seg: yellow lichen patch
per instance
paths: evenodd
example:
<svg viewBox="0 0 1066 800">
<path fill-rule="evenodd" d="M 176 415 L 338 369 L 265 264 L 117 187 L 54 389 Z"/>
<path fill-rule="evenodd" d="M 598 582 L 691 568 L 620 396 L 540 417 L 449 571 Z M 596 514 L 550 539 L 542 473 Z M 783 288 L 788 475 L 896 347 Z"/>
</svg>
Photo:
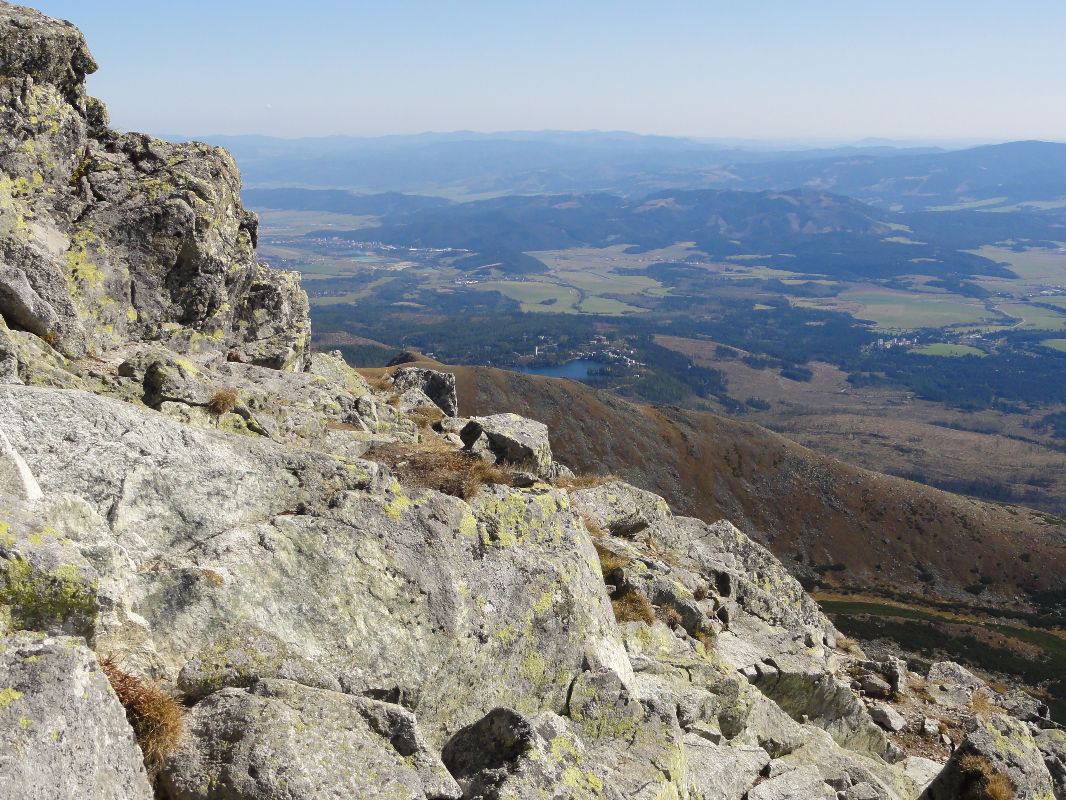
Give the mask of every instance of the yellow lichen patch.
<svg viewBox="0 0 1066 800">
<path fill-rule="evenodd" d="M 530 646 L 527 651 L 520 668 L 521 674 L 524 679 L 538 687 L 545 685 L 548 681 L 548 677 L 546 674 L 547 665 L 544 659 Z"/>
<path fill-rule="evenodd" d="M 386 514 L 395 520 L 401 519 L 403 512 L 414 504 L 404 493 L 399 483 L 394 481 L 392 488 L 393 499 L 384 506 L 384 510 Z"/>
<path fill-rule="evenodd" d="M 4 708 L 22 697 L 23 693 L 16 690 L 14 688 L 8 687 L 0 691 L 0 709 Z"/>
<path fill-rule="evenodd" d="M 575 760 L 579 763 L 584 760 L 582 754 L 578 751 L 573 742 L 569 737 L 563 736 L 557 736 L 552 739 L 550 743 L 550 757 L 553 762 L 559 763 L 570 758 Z"/>
<path fill-rule="evenodd" d="M 541 596 L 533 605 L 533 611 L 537 614 L 543 614 L 549 610 L 552 606 L 553 595 L 551 591 L 546 591 Z"/>
<path fill-rule="evenodd" d="M 98 286 L 104 280 L 104 274 L 90 258 L 90 248 L 95 249 L 99 254 L 102 244 L 98 238 L 89 228 L 82 228 L 72 237 L 70 246 L 66 255 L 68 278 L 73 289 L 80 284 L 84 284 L 91 288 Z"/>
</svg>

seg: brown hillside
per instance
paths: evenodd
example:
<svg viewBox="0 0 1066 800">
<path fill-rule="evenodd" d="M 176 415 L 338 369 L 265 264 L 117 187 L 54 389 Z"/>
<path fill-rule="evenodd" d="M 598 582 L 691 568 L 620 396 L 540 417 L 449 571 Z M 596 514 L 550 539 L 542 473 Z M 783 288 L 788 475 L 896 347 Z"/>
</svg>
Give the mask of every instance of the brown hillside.
<svg viewBox="0 0 1066 800">
<path fill-rule="evenodd" d="M 1066 587 L 1066 521 L 1024 508 L 981 502 L 853 466 L 816 453 L 766 429 L 709 414 L 668 407 L 642 407 L 574 381 L 550 379 L 487 368 L 448 367 L 457 377 L 462 415 L 513 411 L 547 423 L 557 457 L 576 471 L 618 475 L 667 497 L 678 511 L 708 520 L 726 518 L 771 549 L 802 578 L 821 580 L 828 586 L 882 594 L 1020 608 L 1044 607 Z"/>
</svg>

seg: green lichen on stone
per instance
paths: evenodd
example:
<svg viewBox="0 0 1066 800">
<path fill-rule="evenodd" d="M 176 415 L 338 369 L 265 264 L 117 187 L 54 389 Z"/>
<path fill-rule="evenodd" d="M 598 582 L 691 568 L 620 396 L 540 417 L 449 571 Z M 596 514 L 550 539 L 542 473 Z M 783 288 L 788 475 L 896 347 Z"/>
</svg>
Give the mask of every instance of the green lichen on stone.
<svg viewBox="0 0 1066 800">
<path fill-rule="evenodd" d="M 104 249 L 100 240 L 89 228 L 85 227 L 77 231 L 71 239 L 71 243 L 66 255 L 66 262 L 68 274 L 68 280 L 73 291 L 77 291 L 80 286 L 96 287 L 104 280 L 104 274 L 93 261 L 90 255 L 90 249 L 100 254 Z"/>
<path fill-rule="evenodd" d="M 35 630 L 52 626 L 71 618 L 80 618 L 91 621 L 97 617 L 96 586 L 86 586 L 74 565 L 64 565 L 48 572 L 35 570 L 27 561 L 17 558 L 5 561 L 0 568 L 0 603 L 10 607 L 12 626 L 17 629 Z"/>
<path fill-rule="evenodd" d="M 0 709 L 3 709 L 11 703 L 19 699 L 23 696 L 23 693 L 13 688 L 10 687 L 0 690 Z"/>
<path fill-rule="evenodd" d="M 391 491 L 394 497 L 383 507 L 386 514 L 395 520 L 400 520 L 404 511 L 415 504 L 404 493 L 402 488 L 398 482 L 394 481 Z"/>
</svg>

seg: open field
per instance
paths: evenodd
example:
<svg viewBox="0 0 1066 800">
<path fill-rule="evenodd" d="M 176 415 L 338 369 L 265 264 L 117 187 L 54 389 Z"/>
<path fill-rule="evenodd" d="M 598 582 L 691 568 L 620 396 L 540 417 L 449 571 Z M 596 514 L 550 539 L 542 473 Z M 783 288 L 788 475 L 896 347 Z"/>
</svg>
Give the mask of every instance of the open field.
<svg viewBox="0 0 1066 800">
<path fill-rule="evenodd" d="M 579 313 L 576 305 L 580 300 L 580 293 L 575 289 L 546 281 L 488 281 L 478 284 L 478 288 L 487 291 L 495 290 L 521 303 L 523 311 L 536 312 L 550 311 L 556 313 Z M 550 305 L 545 305 L 544 301 L 556 301 Z"/>
<path fill-rule="evenodd" d="M 975 356 L 984 357 L 986 354 L 978 348 L 966 345 L 960 345 L 944 343 L 934 343 L 911 349 L 912 352 L 924 355 L 951 357 Z"/>
<path fill-rule="evenodd" d="M 1046 339 L 1040 342 L 1045 346 L 1061 352 L 1066 352 L 1066 339 Z"/>
<path fill-rule="evenodd" d="M 1066 330 L 1066 313 L 1060 313 L 1031 303 L 1015 302 L 1008 302 L 996 304 L 996 309 L 1003 314 L 1022 320 L 1011 327 L 1021 330 L 1042 330 L 1055 331 Z"/>
<path fill-rule="evenodd" d="M 355 230 L 375 227 L 377 223 L 373 216 L 360 216 L 317 211 L 306 211 L 259 209 L 257 213 L 260 219 L 260 228 L 274 236 L 297 236 L 316 230 L 334 228 L 338 230 Z"/>
<path fill-rule="evenodd" d="M 886 289 L 864 287 L 841 292 L 836 298 L 798 298 L 793 300 L 794 305 L 846 312 L 857 318 L 873 320 L 879 330 L 896 331 L 927 327 L 940 327 L 976 323 L 995 316 L 979 301 L 945 293 L 909 292 Z"/>
</svg>

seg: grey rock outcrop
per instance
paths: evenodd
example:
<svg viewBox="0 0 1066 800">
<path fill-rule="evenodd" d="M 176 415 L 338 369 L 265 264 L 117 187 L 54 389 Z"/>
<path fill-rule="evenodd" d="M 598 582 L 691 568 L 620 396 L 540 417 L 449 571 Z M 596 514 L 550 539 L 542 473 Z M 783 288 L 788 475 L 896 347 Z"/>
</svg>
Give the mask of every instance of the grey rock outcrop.
<svg viewBox="0 0 1066 800">
<path fill-rule="evenodd" d="M 105 105 L 85 94 L 85 76 L 98 68 L 80 32 L 69 23 L 53 20 L 33 10 L 4 3 L 0 7 L 0 53 L 4 76 L 0 91 L 0 316 L 11 326 L 30 333 L 70 358 L 106 350 L 127 341 L 155 340 L 181 352 L 211 354 L 282 369 L 305 369 L 309 356 L 308 303 L 295 274 L 272 271 L 255 260 L 257 219 L 240 205 L 240 175 L 229 154 L 201 143 L 173 144 L 138 134 L 120 134 L 108 128 Z M 15 369 L 21 376 L 33 370 L 24 362 Z"/>
<path fill-rule="evenodd" d="M 456 382 L 453 374 L 416 367 L 401 367 L 393 372 L 392 377 L 394 387 L 401 392 L 410 389 L 419 389 L 448 416 L 455 417 L 458 413 L 458 401 L 456 391 Z"/>
<path fill-rule="evenodd" d="M 93 653 L 77 639 L 18 633 L 0 638 L 0 796 L 22 800 L 54 800 L 58 798 L 92 797 L 101 800 L 150 800 L 153 796 L 139 749 L 122 708 L 103 675 Z"/>
<path fill-rule="evenodd" d="M 394 797 L 400 800 L 459 800 L 460 789 L 434 753 L 429 749 L 412 714 L 398 706 L 334 692 L 313 689 L 281 679 L 255 683 L 248 691 L 232 688 L 221 690 L 197 704 L 190 714 L 189 729 L 182 746 L 170 757 L 161 781 L 164 791 L 175 800 L 299 800 L 323 797 Z"/>
<path fill-rule="evenodd" d="M 1044 760 L 1044 755 L 1025 724 L 1002 715 L 994 714 L 987 721 L 978 717 L 976 729 L 967 735 L 945 766 L 922 795 L 923 800 L 963 800 L 986 797 L 985 789 L 991 780 L 1008 785 L 1015 800 L 1050 800 L 1054 795 L 1053 779 Z"/>
<path fill-rule="evenodd" d="M 552 453 L 548 438 L 547 426 L 542 423 L 513 414 L 506 413 L 471 418 L 459 434 L 467 449 L 489 453 L 495 462 L 506 462 L 516 467 L 529 469 L 539 476 L 547 477 L 552 467 Z"/>
</svg>

